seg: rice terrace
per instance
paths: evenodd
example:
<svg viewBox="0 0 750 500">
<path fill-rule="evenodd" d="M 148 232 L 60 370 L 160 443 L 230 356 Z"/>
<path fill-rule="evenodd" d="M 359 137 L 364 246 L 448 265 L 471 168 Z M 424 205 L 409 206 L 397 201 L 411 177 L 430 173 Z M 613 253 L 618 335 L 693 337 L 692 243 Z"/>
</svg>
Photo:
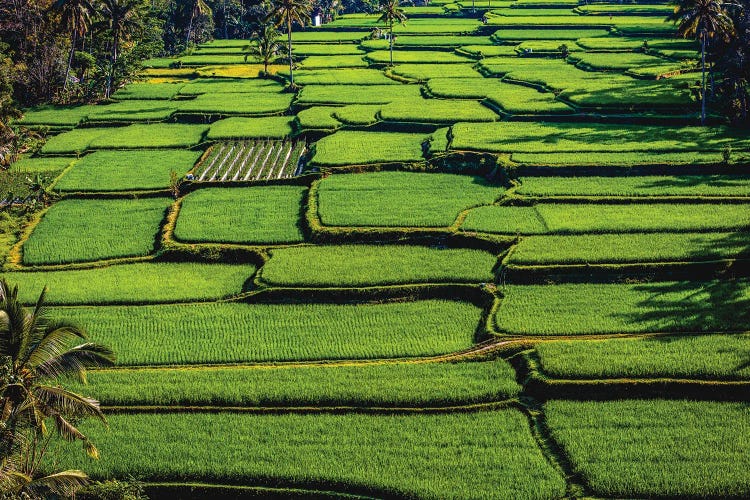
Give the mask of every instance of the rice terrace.
<svg viewBox="0 0 750 500">
<path fill-rule="evenodd" d="M 750 3 L 746 0 L 511 0 L 345 1 L 269 0 L 3 0 L 0 10 L 0 161 L 0 279 L 1 495 L 5 498 L 505 498 L 750 498 Z"/>
</svg>

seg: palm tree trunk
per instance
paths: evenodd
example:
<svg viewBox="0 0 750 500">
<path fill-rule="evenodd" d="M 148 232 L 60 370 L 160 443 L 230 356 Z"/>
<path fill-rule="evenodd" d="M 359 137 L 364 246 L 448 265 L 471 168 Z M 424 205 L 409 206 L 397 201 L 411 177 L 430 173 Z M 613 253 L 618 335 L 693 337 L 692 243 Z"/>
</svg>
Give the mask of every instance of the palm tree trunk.
<svg viewBox="0 0 750 500">
<path fill-rule="evenodd" d="M 706 117 L 706 76 L 705 53 L 705 32 L 701 36 L 701 54 L 702 76 L 702 82 L 701 105 L 701 125 L 705 125 Z"/>
<path fill-rule="evenodd" d="M 113 29 L 113 39 L 111 59 L 112 63 L 110 69 L 107 79 L 107 83 L 105 97 L 109 98 L 111 94 L 112 82 L 118 55 L 118 47 L 119 29 Z"/>
<path fill-rule="evenodd" d="M 292 25 L 291 18 L 287 14 L 287 24 L 288 46 L 288 52 L 290 75 L 290 83 L 292 90 L 295 86 L 294 81 L 293 70 L 292 47 Z"/>
<path fill-rule="evenodd" d="M 70 72 L 74 55 L 76 43 L 77 35 L 77 30 L 73 28 L 71 38 L 71 47 L 68 59 L 64 80 L 63 91 L 65 91 L 67 87 Z"/>
<path fill-rule="evenodd" d="M 191 36 L 192 27 L 194 15 L 194 9 L 191 13 L 191 14 L 187 31 L 186 41 L 186 45 L 185 49 L 187 50 L 188 49 Z"/>
<path fill-rule="evenodd" d="M 393 20 L 391 19 L 389 27 L 390 34 L 389 35 L 389 40 L 390 60 L 390 65 L 392 68 L 394 64 L 393 61 Z"/>
</svg>

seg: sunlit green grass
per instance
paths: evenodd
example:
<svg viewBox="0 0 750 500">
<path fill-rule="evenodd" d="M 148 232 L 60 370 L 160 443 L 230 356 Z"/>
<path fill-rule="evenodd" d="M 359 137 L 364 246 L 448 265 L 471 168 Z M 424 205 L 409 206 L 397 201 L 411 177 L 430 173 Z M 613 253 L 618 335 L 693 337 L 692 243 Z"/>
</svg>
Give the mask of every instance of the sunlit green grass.
<svg viewBox="0 0 750 500">
<path fill-rule="evenodd" d="M 214 140 L 249 139 L 265 139 L 269 138 L 278 139 L 283 139 L 290 136 L 293 132 L 293 117 L 283 116 L 272 116 L 274 117 L 250 118 L 242 118 L 238 117 L 228 118 L 214 122 L 210 127 L 207 135 L 207 139 Z"/>
<path fill-rule="evenodd" d="M 422 146 L 425 136 L 417 133 L 352 131 L 344 130 L 322 138 L 315 145 L 315 153 L 310 162 L 314 166 L 330 167 L 352 165 L 417 162 L 423 161 Z"/>
<path fill-rule="evenodd" d="M 750 196 L 750 177 L 725 175 L 688 175 L 686 176 L 634 176 L 612 177 L 524 177 L 517 193 L 532 196 Z"/>
</svg>

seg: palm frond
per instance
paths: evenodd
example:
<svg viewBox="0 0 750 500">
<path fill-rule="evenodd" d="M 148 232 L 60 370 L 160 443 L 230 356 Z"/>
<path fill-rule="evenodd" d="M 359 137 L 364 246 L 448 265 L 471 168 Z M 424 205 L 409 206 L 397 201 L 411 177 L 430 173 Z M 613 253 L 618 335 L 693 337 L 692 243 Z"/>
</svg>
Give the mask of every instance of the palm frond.
<svg viewBox="0 0 750 500">
<path fill-rule="evenodd" d="M 83 471 L 77 470 L 68 470 L 35 479 L 24 487 L 28 492 L 38 494 L 43 491 L 47 490 L 56 495 L 67 497 L 73 496 L 76 492 L 89 483 L 89 478 Z"/>
<path fill-rule="evenodd" d="M 49 410 L 48 415 L 57 414 L 69 417 L 87 417 L 91 416 L 97 418 L 106 424 L 106 420 L 100 408 L 99 402 L 95 399 L 77 394 L 60 387 L 45 385 L 39 385 L 34 388 L 34 394 L 39 401 L 48 407 Z"/>
<path fill-rule="evenodd" d="M 74 347 L 63 353 L 53 358 L 47 359 L 40 364 L 33 367 L 37 375 L 42 378 L 77 377 L 80 381 L 85 382 L 85 369 L 112 366 L 116 360 L 116 356 L 110 348 L 96 343 L 86 343 Z"/>
</svg>

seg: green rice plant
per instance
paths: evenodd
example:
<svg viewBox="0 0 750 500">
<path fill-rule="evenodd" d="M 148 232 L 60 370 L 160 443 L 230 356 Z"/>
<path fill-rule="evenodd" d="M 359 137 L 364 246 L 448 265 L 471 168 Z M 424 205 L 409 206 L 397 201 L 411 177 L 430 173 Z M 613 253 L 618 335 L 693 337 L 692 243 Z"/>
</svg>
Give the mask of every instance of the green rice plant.
<svg viewBox="0 0 750 500">
<path fill-rule="evenodd" d="M 11 165 L 11 169 L 21 172 L 34 173 L 56 173 L 65 169 L 75 162 L 75 158 L 65 157 L 22 157 Z"/>
<path fill-rule="evenodd" d="M 131 83 L 116 91 L 112 96 L 116 100 L 142 100 L 147 99 L 166 100 L 172 99 L 177 96 L 184 83 L 163 83 L 159 84 L 149 83 Z"/>
<path fill-rule="evenodd" d="M 563 167 L 587 167 L 592 166 L 603 167 L 662 166 L 720 164 L 723 160 L 720 152 L 696 152 L 679 152 L 675 153 L 649 152 L 647 156 L 640 152 L 620 152 L 614 153 L 598 152 L 595 156 L 585 152 L 581 153 L 572 152 L 566 153 L 512 153 L 511 158 L 515 163 L 526 166 Z"/>
<path fill-rule="evenodd" d="M 206 188 L 193 192 L 184 198 L 174 231 L 175 238 L 183 241 L 249 244 L 272 244 L 300 242 L 304 240 L 299 224 L 299 215 L 306 188 L 298 186 L 267 186 L 243 188 Z"/>
<path fill-rule="evenodd" d="M 486 99 L 506 112 L 514 114 L 526 114 L 543 113 L 547 114 L 572 113 L 573 109 L 561 102 L 555 100 L 554 94 L 541 92 L 535 89 L 523 86 L 510 84 L 497 79 L 449 78 L 434 78 L 427 83 L 427 88 L 431 94 L 438 97 L 468 99 Z"/>
<path fill-rule="evenodd" d="M 613 31 L 620 35 L 631 36 L 641 35 L 642 36 L 674 36 L 676 32 L 676 28 L 674 24 L 668 23 L 634 23 L 620 24 L 620 16 L 617 16 Z"/>
<path fill-rule="evenodd" d="M 567 51 L 571 53 L 581 52 L 583 49 L 575 43 L 570 41 L 563 43 L 558 40 L 529 40 L 521 43 L 515 47 L 515 51 L 519 54 L 531 54 L 535 53 L 540 54 L 558 55 L 562 54 L 561 46 L 564 45 L 567 47 Z"/>
<path fill-rule="evenodd" d="M 394 42 L 394 47 L 457 47 L 465 45 L 487 46 L 491 46 L 493 42 L 489 37 L 472 35 L 441 35 L 437 36 L 403 35 L 397 38 Z M 369 50 L 387 50 L 389 41 L 381 39 L 375 40 L 365 40 L 359 46 Z"/>
<path fill-rule="evenodd" d="M 589 176 L 585 177 L 523 177 L 521 185 L 516 192 L 523 195 L 544 197 L 549 196 L 750 196 L 750 176 L 718 175 L 687 175 L 685 176 L 642 176 L 604 177 Z"/>
<path fill-rule="evenodd" d="M 452 63 L 463 63 L 470 62 L 470 60 L 453 52 L 421 50 L 414 50 L 410 51 L 401 49 L 393 52 L 393 60 L 394 64 L 408 63 L 412 64 L 417 63 L 441 64 Z M 371 51 L 364 58 L 372 63 L 381 64 L 385 64 L 390 62 L 390 52 L 385 50 Z"/>
<path fill-rule="evenodd" d="M 528 16 L 488 16 L 488 24 L 492 26 L 507 27 L 514 27 L 527 26 L 542 29 L 548 26 L 558 28 L 567 28 L 580 29 L 590 27 L 597 27 L 616 26 L 618 30 L 622 28 L 634 28 L 661 31 L 666 31 L 663 18 L 651 16 L 623 15 L 612 18 L 605 16 L 595 16 L 591 15 L 583 16 L 570 15 L 558 16 L 535 16 L 531 10 Z M 674 31 L 674 27 L 670 25 L 671 31 Z"/>
<path fill-rule="evenodd" d="M 353 131 L 344 130 L 322 138 L 315 145 L 315 153 L 309 163 L 314 166 L 331 167 L 353 165 L 413 162 L 419 162 L 424 160 L 422 153 L 422 144 L 425 139 L 425 135 L 414 133 L 404 133 Z"/>
<path fill-rule="evenodd" d="M 463 45 L 458 49 L 458 52 L 468 54 L 469 56 L 481 59 L 487 57 L 510 56 L 516 55 L 515 46 L 511 45 Z"/>
<path fill-rule="evenodd" d="M 633 14 L 642 15 L 647 14 L 665 17 L 674 12 L 673 6 L 669 5 L 628 5 L 606 4 L 595 4 L 591 5 L 580 5 L 574 9 L 581 14 L 596 15 L 608 15 Z"/>
<path fill-rule="evenodd" d="M 445 18 L 422 19 L 418 18 L 409 20 L 405 25 L 394 25 L 394 33 L 401 35 L 417 34 L 421 35 L 428 34 L 471 34 L 482 25 L 477 19 L 454 17 L 456 18 L 444 17 Z M 357 18 L 350 18 L 340 17 L 332 22 L 327 24 L 327 27 L 342 28 L 363 28 L 370 30 L 384 27 L 383 23 L 378 21 L 378 17 L 374 15 Z M 367 36 L 368 32 L 360 31 L 360 34 Z"/>
<path fill-rule="evenodd" d="M 469 348 L 475 341 L 475 333 L 482 313 L 480 309 L 468 303 L 451 301 L 429 300 L 425 301 L 376 304 L 306 304 L 216 303 L 60 308 L 52 312 L 85 326 L 94 341 L 103 342 L 117 352 L 119 365 L 220 364 L 258 362 L 396 358 L 440 355 Z M 235 267 L 233 279 L 223 287 L 236 292 L 247 274 L 244 267 Z M 203 286 L 187 280 L 199 290 Z"/>
<path fill-rule="evenodd" d="M 428 137 L 428 154 L 432 155 L 435 154 L 443 154 L 448 150 L 450 127 L 444 127 L 438 129 Z"/>
<path fill-rule="evenodd" d="M 565 236 L 552 235 L 524 237 L 516 247 L 506 262 L 515 265 L 586 264 L 609 263 L 682 262 L 750 257 L 750 238 L 741 232 L 731 233 L 648 233 Z"/>
<path fill-rule="evenodd" d="M 491 38 L 496 41 L 509 42 L 519 42 L 525 40 L 570 40 L 574 41 L 583 38 L 596 38 L 609 36 L 609 31 L 605 29 L 554 29 L 547 28 L 543 29 L 502 29 L 495 31 Z"/>
<path fill-rule="evenodd" d="M 576 40 L 576 44 L 587 50 L 596 51 L 630 51 L 642 48 L 644 44 L 644 40 L 640 38 L 616 37 L 617 36 L 582 38 Z M 650 45 L 651 40 L 647 41 Z"/>
<path fill-rule="evenodd" d="M 191 170 L 203 152 L 175 149 L 163 150 L 99 151 L 86 155 L 56 183 L 55 188 L 60 191 L 129 191 L 167 189 L 170 184 L 170 173 L 173 169 L 180 176 Z"/>
<path fill-rule="evenodd" d="M 340 68 L 366 68 L 369 64 L 363 59 L 362 55 L 348 55 L 322 56 L 310 56 L 305 58 L 300 65 L 302 68 L 309 69 Z"/>
<path fill-rule="evenodd" d="M 223 94 L 230 94 L 234 93 L 247 94 L 270 94 L 279 92 L 283 90 L 283 86 L 274 80 L 266 79 L 242 78 L 200 78 L 191 81 L 180 88 L 180 95 Z M 225 98 L 234 101 L 239 101 L 246 98 L 251 100 L 260 96 L 251 95 L 249 96 L 225 96 Z"/>
<path fill-rule="evenodd" d="M 363 56 L 366 52 L 361 49 L 355 44 L 351 43 L 339 44 L 324 43 L 318 44 L 310 43 L 293 45 L 293 53 L 297 56 L 330 56 L 353 55 Z"/>
<path fill-rule="evenodd" d="M 493 281 L 492 270 L 496 263 L 496 256 L 483 251 L 464 249 L 444 249 L 414 246 L 390 245 L 335 245 L 331 246 L 306 246 L 275 249 L 271 251 L 271 258 L 264 266 L 260 277 L 263 282 L 272 286 L 293 287 L 350 287 L 418 283 L 475 283 Z"/>
<path fill-rule="evenodd" d="M 708 335 L 662 336 L 650 338 L 628 338 L 601 340 L 547 342 L 538 344 L 536 348 L 544 373 L 550 377 L 567 379 L 658 378 L 667 378 L 713 380 L 750 380 L 750 334 L 728 335 Z"/>
<path fill-rule="evenodd" d="M 153 122 L 164 121 L 171 117 L 177 109 L 176 103 L 167 101 L 153 100 L 134 100 L 127 100 L 105 105 L 93 106 L 88 115 L 88 121 L 93 122 Z"/>
<path fill-rule="evenodd" d="M 453 128 L 453 149 L 486 151 L 502 153 L 541 153 L 553 146 L 560 153 L 650 151 L 659 152 L 718 151 L 729 143 L 735 151 L 750 151 L 750 138 L 730 129 L 722 127 L 683 127 L 632 125 L 519 122 L 515 123 L 458 123 Z M 518 142 L 518 137 L 525 137 L 523 142 Z"/>
<path fill-rule="evenodd" d="M 383 105 L 367 105 L 353 104 L 334 108 L 332 115 L 335 119 L 342 123 L 350 125 L 371 125 L 379 121 L 378 115 Z"/>
<path fill-rule="evenodd" d="M 77 128 L 53 136 L 48 139 L 40 151 L 43 154 L 78 154 L 86 151 L 93 140 L 104 132 L 101 128 Z"/>
<path fill-rule="evenodd" d="M 746 444 L 750 438 L 750 409 L 746 403 L 733 403 L 655 400 L 639 400 L 595 402 L 557 401 L 546 402 L 544 409 L 552 435 L 569 458 L 574 471 L 578 472 L 596 495 L 608 497 L 715 497 L 746 497 L 750 492 L 747 472 L 750 467 Z"/>
<path fill-rule="evenodd" d="M 263 139 L 267 138 L 276 139 L 283 139 L 292 135 L 294 131 L 292 125 L 294 121 L 294 117 L 284 116 L 276 116 L 272 117 L 248 118 L 235 117 L 223 119 L 211 124 L 207 136 L 209 140 L 255 139 Z"/>
<path fill-rule="evenodd" d="M 64 468 L 84 468 L 94 478 L 123 477 L 136 473 L 145 480 L 240 482 L 244 484 L 270 483 L 276 486 L 289 484 L 347 491 L 366 491 L 371 494 L 432 499 L 437 498 L 497 497 L 510 499 L 555 498 L 565 494 L 565 481 L 544 457 L 531 434 L 527 418 L 515 408 L 476 413 L 425 415 L 308 414 L 256 415 L 238 413 L 154 414 L 122 414 L 109 417 L 110 429 L 85 423 L 81 427 L 101 451 L 101 461 L 86 460 L 75 447 L 58 446 L 53 452 Z M 209 447 L 196 446 L 196 443 L 213 443 Z M 236 459 L 252 455 L 252 460 Z"/>
<path fill-rule="evenodd" d="M 395 75 L 408 79 L 421 82 L 436 78 L 442 78 L 446 77 L 455 78 L 473 78 L 480 82 L 481 74 L 473 68 L 471 64 L 434 64 L 422 63 L 420 64 L 400 64 L 389 70 Z"/>
<path fill-rule="evenodd" d="M 89 113 L 96 106 L 84 105 L 62 106 L 43 105 L 24 111 L 23 117 L 14 122 L 26 126 L 74 127 L 87 118 Z"/>
<path fill-rule="evenodd" d="M 394 102 L 383 106 L 379 116 L 386 121 L 433 123 L 454 123 L 458 121 L 473 122 L 496 121 L 499 117 L 495 112 L 478 102 L 462 100 L 438 99 L 421 99 L 417 101 Z"/>
<path fill-rule="evenodd" d="M 367 36 L 367 33 L 352 31 L 336 31 L 314 30 L 313 31 L 297 32 L 292 32 L 292 39 L 294 44 L 303 43 L 323 43 L 334 42 L 338 43 L 357 42 L 361 40 Z"/>
<path fill-rule="evenodd" d="M 200 144 L 209 125 L 175 124 L 136 124 L 124 127 L 89 129 L 98 132 L 89 144 L 89 149 L 134 149 L 157 148 L 187 148 Z"/>
<path fill-rule="evenodd" d="M 2 275 L 8 282 L 19 286 L 19 297 L 25 303 L 32 304 L 36 302 L 39 292 L 48 285 L 47 303 L 52 304 L 101 304 L 124 303 L 135 304 L 215 300 L 240 293 L 246 280 L 255 272 L 255 266 L 248 265 L 205 264 L 191 262 L 187 263 L 140 263 L 79 270 L 33 272 L 7 272 Z"/>
<path fill-rule="evenodd" d="M 436 173 L 377 172 L 354 175 L 335 175 L 327 177 L 320 182 L 318 193 L 319 215 L 323 224 L 335 226 L 375 226 L 446 227 L 453 224 L 461 211 L 473 206 L 491 203 L 505 192 L 502 187 L 491 184 L 481 177 Z"/>
<path fill-rule="evenodd" d="M 340 108 L 335 107 L 321 106 L 314 106 L 302 110 L 297 113 L 297 117 L 300 127 L 303 129 L 334 131 L 342 125 L 332 114 Z"/>
<path fill-rule="evenodd" d="M 573 60 L 577 66 L 585 69 L 598 70 L 625 70 L 636 67 L 653 66 L 663 65 L 666 61 L 662 58 L 646 54 L 633 52 L 613 53 L 591 52 L 576 54 Z"/>
<path fill-rule="evenodd" d="M 683 232 L 716 231 L 740 229 L 750 224 L 750 213 L 745 205 L 731 204 L 590 204 L 562 204 L 546 203 L 533 206 L 487 206 L 470 210 L 462 229 L 505 234 L 566 234 L 644 232 Z"/>
<path fill-rule="evenodd" d="M 186 55 L 180 56 L 176 59 L 184 66 L 196 66 L 217 65 L 240 64 L 245 64 L 248 62 L 252 62 L 252 58 L 246 60 L 243 54 L 211 55 Z"/>
<path fill-rule="evenodd" d="M 527 17 L 530 15 L 548 17 L 573 16 L 578 16 L 575 12 L 566 5 L 559 5 L 555 4 L 547 6 L 535 6 L 533 11 L 531 11 L 526 8 L 516 8 L 512 5 L 508 8 L 495 9 L 491 11 L 492 15 L 515 17 Z"/>
<path fill-rule="evenodd" d="M 139 200 L 114 199 L 106 200 L 63 200 L 53 205 L 46 213 L 23 246 L 23 264 L 38 265 L 93 261 L 116 258 L 144 256 L 153 252 L 156 236 L 171 200 L 164 198 L 147 198 Z"/>
<path fill-rule="evenodd" d="M 297 104 L 335 105 L 356 104 L 385 104 L 400 100 L 421 98 L 419 86 L 412 85 L 307 85 L 298 93 Z"/>
<path fill-rule="evenodd" d="M 411 17 L 415 18 L 421 15 L 440 15 L 445 13 L 444 7 L 440 6 L 406 6 L 402 8 L 406 14 Z"/>
<path fill-rule="evenodd" d="M 495 318 L 498 328 L 503 332 L 516 335 L 547 335 L 606 334 L 660 332 L 715 332 L 742 331 L 750 329 L 750 317 L 740 311 L 746 311 L 750 301 L 750 283 L 745 279 L 697 282 L 668 282 L 637 284 L 592 284 L 584 283 L 553 285 L 510 285 L 503 288 L 503 302 Z"/>
<path fill-rule="evenodd" d="M 384 75 L 382 71 L 371 69 L 340 69 L 310 70 L 301 69 L 294 71 L 295 83 L 302 85 L 398 85 L 398 83 Z M 284 75 L 288 74 L 282 71 L 278 74 Z"/>
<path fill-rule="evenodd" d="M 249 367 L 158 368 L 97 370 L 87 374 L 88 384 L 73 385 L 74 390 L 88 394 L 107 406 L 146 405 L 169 406 L 173 405 L 268 406 L 424 406 L 469 404 L 513 398 L 520 392 L 512 367 L 502 359 L 485 362 L 443 363 L 401 363 L 350 365 L 325 364 L 304 366 L 272 365 Z"/>
<path fill-rule="evenodd" d="M 282 113 L 288 110 L 294 96 L 288 93 L 273 93 L 257 92 L 245 95 L 229 93 L 215 93 L 199 95 L 194 99 L 180 102 L 178 110 L 182 113 L 234 115 L 265 115 Z"/>
</svg>

